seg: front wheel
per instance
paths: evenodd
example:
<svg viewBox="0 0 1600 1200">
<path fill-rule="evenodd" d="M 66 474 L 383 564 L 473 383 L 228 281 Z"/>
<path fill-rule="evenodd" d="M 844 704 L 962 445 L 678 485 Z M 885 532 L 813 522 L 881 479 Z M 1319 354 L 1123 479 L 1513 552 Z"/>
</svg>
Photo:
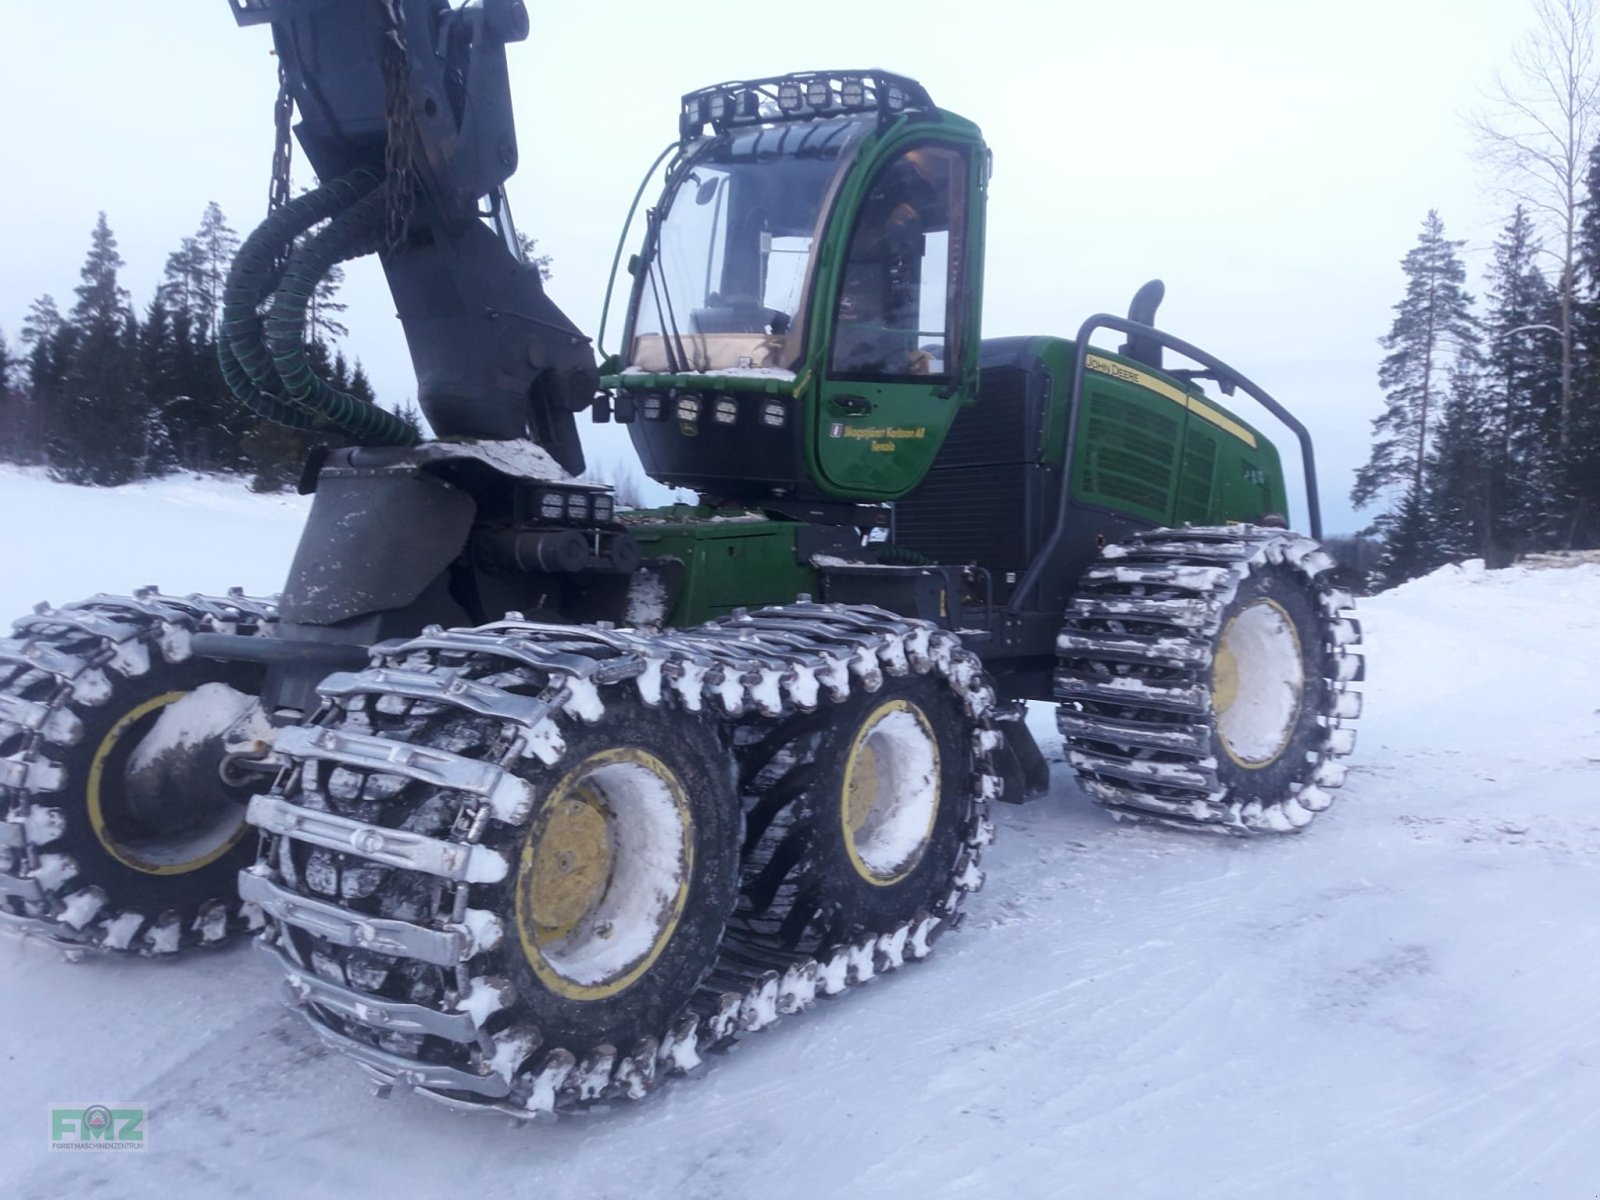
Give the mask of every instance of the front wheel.
<svg viewBox="0 0 1600 1200">
<path fill-rule="evenodd" d="M 713 964 L 737 887 L 738 817 L 728 756 L 715 721 L 676 702 L 670 689 L 647 704 L 632 678 L 598 687 L 567 681 L 567 659 L 533 639 L 455 631 L 394 667 L 329 678 L 321 687 L 333 700 L 313 725 L 287 732 L 278 744 L 299 761 L 284 785 L 253 808 L 251 818 L 271 836 L 263 859 L 240 880 L 275 922 L 269 941 L 306 1000 L 308 1017 L 340 1047 L 371 1065 L 422 1073 L 434 1094 L 462 1102 L 515 1098 L 538 1108 L 540 1062 L 564 1077 L 572 1063 L 638 1053 L 668 1033 Z"/>
<path fill-rule="evenodd" d="M 1058 723 L 1084 790 L 1115 814 L 1183 827 L 1239 833 L 1297 831 L 1331 803 L 1330 791 L 1345 781 L 1343 758 L 1353 750 L 1362 694 L 1350 686 L 1364 677 L 1352 597 L 1329 583 L 1334 561 L 1309 539 L 1279 530 L 1241 526 L 1205 529 L 1154 530 L 1111 548 L 1086 572 L 1058 640 Z"/>
</svg>

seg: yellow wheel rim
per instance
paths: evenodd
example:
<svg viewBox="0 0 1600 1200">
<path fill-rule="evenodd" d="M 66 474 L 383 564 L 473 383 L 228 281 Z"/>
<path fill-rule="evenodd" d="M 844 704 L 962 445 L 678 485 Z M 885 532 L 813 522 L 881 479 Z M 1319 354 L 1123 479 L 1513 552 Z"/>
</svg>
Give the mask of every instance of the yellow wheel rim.
<svg viewBox="0 0 1600 1200">
<path fill-rule="evenodd" d="M 1253 601 L 1233 615 L 1224 626 L 1214 652 L 1211 679 L 1212 704 L 1218 742 L 1229 760 L 1246 770 L 1261 770 L 1275 763 L 1288 748 L 1300 715 L 1306 678 L 1304 657 L 1298 631 L 1288 612 L 1277 602 L 1264 598 Z"/>
<path fill-rule="evenodd" d="M 109 758 L 130 730 L 144 718 L 185 698 L 189 692 L 175 691 L 158 695 L 142 702 L 123 715 L 102 738 L 92 758 L 86 785 L 86 806 L 91 827 L 102 847 L 120 863 L 140 873 L 157 876 L 175 876 L 194 872 L 220 859 L 238 844 L 247 831 L 243 806 L 239 808 L 236 827 L 216 845 L 205 844 L 192 855 L 171 861 L 156 859 L 117 839 L 108 825 L 106 800 L 107 766 Z"/>
<path fill-rule="evenodd" d="M 942 800 L 939 750 L 930 721 L 920 708 L 904 699 L 893 699 L 876 707 L 858 728 L 847 752 L 840 797 L 841 827 L 845 850 L 854 870 L 866 883 L 882 887 L 894 885 L 908 877 L 920 861 L 932 836 Z"/>
<path fill-rule="evenodd" d="M 591 756 L 574 767 L 550 790 L 523 843 L 514 892 L 515 919 L 525 958 L 537 978 L 554 993 L 572 1000 L 593 1001 L 616 995 L 636 982 L 658 961 L 679 927 L 688 897 L 693 861 L 693 817 L 686 790 L 671 767 L 646 751 L 617 747 Z"/>
<path fill-rule="evenodd" d="M 612 858 L 607 821 L 592 790 L 583 789 L 555 804 L 548 814 L 545 828 L 534 852 L 533 869 L 529 879 L 529 911 L 541 946 L 569 935 L 580 919 L 602 896 L 610 877 Z"/>
</svg>

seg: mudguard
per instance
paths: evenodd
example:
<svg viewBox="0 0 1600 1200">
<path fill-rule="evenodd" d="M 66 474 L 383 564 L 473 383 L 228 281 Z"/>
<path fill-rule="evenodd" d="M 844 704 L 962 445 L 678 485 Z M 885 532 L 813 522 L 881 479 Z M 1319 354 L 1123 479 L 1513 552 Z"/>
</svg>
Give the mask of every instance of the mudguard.
<svg viewBox="0 0 1600 1200">
<path fill-rule="evenodd" d="M 280 612 L 285 623 L 329 625 L 363 615 L 403 607 L 415 601 L 463 549 L 476 514 L 476 502 L 467 493 L 438 478 L 413 471 L 326 469 L 319 479 L 312 510 L 300 540 L 283 593 Z"/>
</svg>

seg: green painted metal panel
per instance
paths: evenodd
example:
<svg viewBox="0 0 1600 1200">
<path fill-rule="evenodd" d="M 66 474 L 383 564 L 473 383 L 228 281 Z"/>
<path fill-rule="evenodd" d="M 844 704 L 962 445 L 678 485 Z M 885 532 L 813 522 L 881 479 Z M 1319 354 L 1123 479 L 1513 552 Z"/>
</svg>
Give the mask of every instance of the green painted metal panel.
<svg viewBox="0 0 1600 1200">
<path fill-rule="evenodd" d="M 675 558 L 684 565 L 683 588 L 666 618 L 666 624 L 681 628 L 728 614 L 737 608 L 792 602 L 799 595 L 820 593 L 817 569 L 797 559 L 796 539 L 803 526 L 795 522 L 773 520 L 756 513 L 677 504 L 671 507 L 627 514 L 623 517 L 646 559 Z"/>
</svg>

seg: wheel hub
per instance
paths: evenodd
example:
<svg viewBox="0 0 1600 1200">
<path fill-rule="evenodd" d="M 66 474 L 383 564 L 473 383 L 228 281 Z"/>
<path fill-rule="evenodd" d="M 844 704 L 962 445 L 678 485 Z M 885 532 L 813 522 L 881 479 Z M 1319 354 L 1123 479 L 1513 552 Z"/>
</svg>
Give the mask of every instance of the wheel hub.
<svg viewBox="0 0 1600 1200">
<path fill-rule="evenodd" d="M 188 691 L 164 692 L 133 707 L 115 722 L 96 747 L 85 786 L 90 826 L 106 851 L 126 866 L 150 875 L 177 875 L 195 871 L 217 860 L 241 840 L 247 829 L 244 803 L 222 781 L 223 734 L 250 714 L 256 699 L 217 682 Z"/>
<path fill-rule="evenodd" d="M 1260 598 L 1233 615 L 1224 628 L 1213 659 L 1211 692 L 1219 739 L 1225 752 L 1237 765 L 1258 770 L 1277 760 L 1288 744 L 1299 715 L 1305 683 L 1305 665 L 1299 637 L 1290 615 L 1275 601 Z"/>
<path fill-rule="evenodd" d="M 841 813 L 846 849 L 852 864 L 864 881 L 885 887 L 906 878 L 920 861 L 932 834 L 940 805 L 940 754 L 928 718 L 915 706 L 903 700 L 892 700 L 876 708 L 858 729 L 847 756 L 841 799 Z"/>
<path fill-rule="evenodd" d="M 530 914 L 539 928 L 541 945 L 569 934 L 582 916 L 602 897 L 611 872 L 612 856 L 606 818 L 598 808 L 592 790 L 585 789 L 580 799 L 578 795 L 559 801 L 550 815 L 537 849 L 530 887 Z"/>
<path fill-rule="evenodd" d="M 559 995 L 576 1000 L 597 1000 L 625 990 L 650 968 L 675 933 L 687 900 L 693 860 L 693 823 L 686 790 L 670 767 L 642 750 L 619 748 L 595 754 L 574 768 L 552 790 L 523 847 L 515 891 L 516 922 L 527 962 L 541 981 Z"/>
</svg>

